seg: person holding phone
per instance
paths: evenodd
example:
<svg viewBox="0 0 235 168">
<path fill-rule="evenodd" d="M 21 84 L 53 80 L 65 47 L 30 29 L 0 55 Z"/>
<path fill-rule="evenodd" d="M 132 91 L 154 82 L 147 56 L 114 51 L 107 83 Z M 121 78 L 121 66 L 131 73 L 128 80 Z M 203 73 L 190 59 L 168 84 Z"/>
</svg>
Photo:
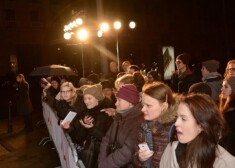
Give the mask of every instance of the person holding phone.
<svg viewBox="0 0 235 168">
<path fill-rule="evenodd" d="M 160 160 L 165 148 L 169 141 L 169 133 L 172 126 L 176 118 L 176 107 L 177 103 L 176 103 L 171 90 L 167 85 L 161 82 L 156 82 L 144 85 L 142 92 L 142 112 L 144 116 L 145 121 L 142 123 L 141 128 L 137 141 L 136 151 L 133 158 L 133 167 L 144 167 L 148 168 L 155 167 L 159 167 Z"/>
</svg>

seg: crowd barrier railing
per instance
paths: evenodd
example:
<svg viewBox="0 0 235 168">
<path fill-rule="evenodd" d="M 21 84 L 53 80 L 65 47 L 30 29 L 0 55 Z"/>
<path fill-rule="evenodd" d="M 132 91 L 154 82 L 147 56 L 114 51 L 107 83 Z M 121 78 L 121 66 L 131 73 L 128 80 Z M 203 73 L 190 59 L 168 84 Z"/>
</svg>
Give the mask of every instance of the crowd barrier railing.
<svg viewBox="0 0 235 168">
<path fill-rule="evenodd" d="M 81 160 L 78 159 L 77 151 L 76 150 L 69 135 L 66 133 L 64 131 L 58 124 L 58 118 L 55 112 L 47 103 L 43 102 L 42 101 L 43 112 L 43 116 L 49 133 L 58 153 L 59 158 L 61 163 L 61 167 L 64 168 L 85 168 Z"/>
</svg>

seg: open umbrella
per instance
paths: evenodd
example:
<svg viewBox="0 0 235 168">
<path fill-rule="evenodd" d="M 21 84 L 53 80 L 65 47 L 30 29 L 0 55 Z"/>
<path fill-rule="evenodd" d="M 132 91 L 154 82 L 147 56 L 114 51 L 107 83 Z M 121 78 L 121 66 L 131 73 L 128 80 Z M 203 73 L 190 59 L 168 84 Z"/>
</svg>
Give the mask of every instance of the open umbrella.
<svg viewBox="0 0 235 168">
<path fill-rule="evenodd" d="M 58 65 L 49 65 L 47 66 L 37 67 L 28 75 L 33 76 L 62 76 L 60 75 L 69 76 L 77 76 L 77 73 L 76 73 L 69 67 Z"/>
</svg>

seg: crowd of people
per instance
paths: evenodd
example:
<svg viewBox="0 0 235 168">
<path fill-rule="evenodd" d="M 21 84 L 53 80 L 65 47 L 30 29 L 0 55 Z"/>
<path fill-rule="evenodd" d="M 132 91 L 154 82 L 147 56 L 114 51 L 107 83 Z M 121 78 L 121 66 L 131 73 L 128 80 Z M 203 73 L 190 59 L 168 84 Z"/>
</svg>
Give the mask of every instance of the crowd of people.
<svg viewBox="0 0 235 168">
<path fill-rule="evenodd" d="M 75 88 L 73 83 L 56 77 L 52 77 L 47 79 L 41 78 L 40 82 L 42 89 L 42 100 L 48 103 L 55 111 L 58 117 L 58 123 L 70 136 L 77 150 L 79 157 L 87 168 L 114 168 L 141 167 L 150 168 L 154 167 L 167 168 L 188 168 L 192 167 L 203 168 L 233 168 L 235 163 L 235 60 L 228 61 L 224 76 L 217 72 L 219 66 L 219 62 L 215 60 L 207 60 L 201 63 L 202 80 L 189 68 L 190 55 L 187 53 L 182 53 L 176 57 L 175 64 L 177 69 L 172 75 L 170 83 L 165 83 L 157 70 L 151 70 L 146 74 L 142 74 L 140 69 L 137 65 L 133 65 L 128 61 L 123 62 L 123 72 L 118 72 L 117 62 L 110 62 L 110 72 L 105 79 L 101 78 L 96 73 L 91 74 L 86 78 L 81 78 L 79 82 L 79 87 Z M 28 86 L 21 73 L 17 78 L 19 93 L 19 105 L 23 106 L 22 99 L 23 97 L 22 92 L 27 94 Z M 28 101 L 27 109 L 23 109 L 26 127 L 26 129 L 32 129 L 32 124 L 29 119 L 30 105 Z M 62 122 L 66 116 L 71 111 L 78 113 L 72 122 Z M 141 143 L 146 148 L 140 148 Z M 18 108 L 22 112 L 22 106 Z"/>
</svg>

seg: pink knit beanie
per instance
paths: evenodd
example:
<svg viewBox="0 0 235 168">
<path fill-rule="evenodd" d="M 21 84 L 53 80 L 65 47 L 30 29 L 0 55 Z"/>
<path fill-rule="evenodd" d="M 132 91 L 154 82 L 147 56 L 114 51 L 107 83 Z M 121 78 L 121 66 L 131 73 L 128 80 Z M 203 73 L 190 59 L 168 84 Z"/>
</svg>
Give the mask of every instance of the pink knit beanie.
<svg viewBox="0 0 235 168">
<path fill-rule="evenodd" d="M 124 85 L 117 91 L 116 96 L 117 97 L 125 100 L 129 102 L 134 105 L 138 104 L 139 102 L 139 93 L 135 85 L 131 84 L 126 84 Z"/>
</svg>

